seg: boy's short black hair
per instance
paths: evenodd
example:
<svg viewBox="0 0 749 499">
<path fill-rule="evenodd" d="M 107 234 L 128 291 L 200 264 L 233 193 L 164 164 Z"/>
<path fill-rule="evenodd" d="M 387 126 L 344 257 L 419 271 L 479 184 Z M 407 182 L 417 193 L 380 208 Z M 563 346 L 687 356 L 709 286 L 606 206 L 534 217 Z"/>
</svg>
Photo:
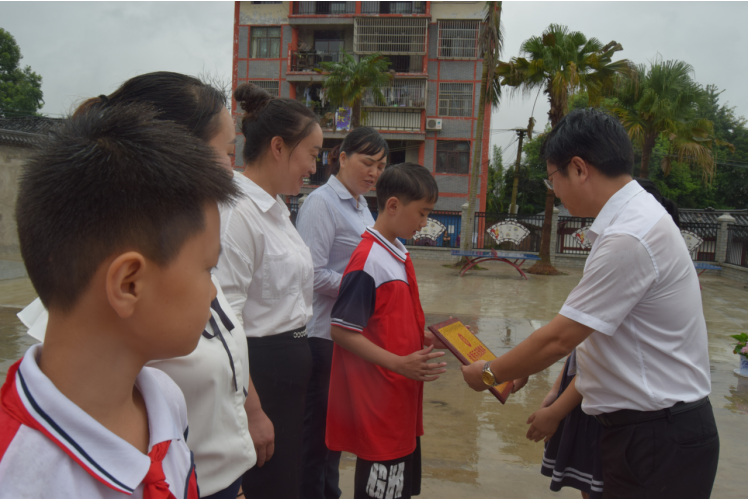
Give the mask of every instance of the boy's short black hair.
<svg viewBox="0 0 749 499">
<path fill-rule="evenodd" d="M 426 200 L 437 203 L 439 192 L 437 184 L 431 173 L 421 165 L 413 163 L 401 163 L 386 168 L 379 178 L 376 184 L 377 205 L 379 211 L 384 211 L 387 200 L 392 197 L 396 197 L 405 204 L 418 200 Z"/>
<path fill-rule="evenodd" d="M 624 128 L 617 118 L 596 109 L 588 108 L 574 110 L 565 116 L 547 135 L 541 149 L 541 155 L 549 162 L 558 168 L 563 175 L 567 176 L 567 166 L 573 157 L 578 156 L 589 163 L 606 176 L 614 178 L 624 174 L 633 175 L 634 155 L 631 141 Z"/>
<path fill-rule="evenodd" d="M 84 291 L 101 263 L 116 252 L 137 251 L 159 266 L 167 265 L 179 252 L 186 240 L 205 228 L 204 209 L 208 203 L 233 201 L 238 194 L 230 173 L 220 165 L 213 149 L 191 134 L 181 125 L 156 119 L 156 111 L 147 104 L 130 104 L 89 108 L 64 121 L 34 154 L 22 173 L 16 207 L 17 224 L 21 251 L 28 274 L 43 304 L 69 311 Z"/>
</svg>

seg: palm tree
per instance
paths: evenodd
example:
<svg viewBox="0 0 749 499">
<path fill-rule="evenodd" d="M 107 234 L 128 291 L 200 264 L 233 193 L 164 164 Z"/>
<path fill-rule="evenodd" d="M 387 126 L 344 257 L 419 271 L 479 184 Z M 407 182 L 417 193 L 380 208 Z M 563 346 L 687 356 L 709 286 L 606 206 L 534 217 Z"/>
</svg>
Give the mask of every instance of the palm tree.
<svg viewBox="0 0 749 499">
<path fill-rule="evenodd" d="M 468 219 L 463 227 L 461 241 L 461 249 L 466 251 L 471 249 L 475 214 L 475 207 L 481 168 L 481 155 L 486 103 L 488 98 L 493 108 L 498 105 L 501 93 L 499 81 L 495 76 L 495 68 L 503 49 L 503 32 L 501 21 L 502 2 L 496 2 L 488 1 L 485 7 L 485 13 L 479 37 L 479 55 L 483 56 L 482 76 L 476 136 L 474 142 L 474 147 L 469 186 L 468 207 Z M 463 259 L 455 265 L 462 265 Z M 484 163 L 488 166 L 488 160 Z"/>
<path fill-rule="evenodd" d="M 612 93 L 617 82 L 617 75 L 630 75 L 632 71 L 629 60 L 612 61 L 613 54 L 622 50 L 622 46 L 614 40 L 605 46 L 595 38 L 588 39 L 581 32 L 570 32 L 566 26 L 551 24 L 541 35 L 528 38 L 521 46 L 521 54 L 527 57 L 516 57 L 507 62 L 498 62 L 496 73 L 502 78 L 501 83 L 529 96 L 536 88 L 547 94 L 550 105 L 549 118 L 553 127 L 567 114 L 569 93 L 579 90 L 587 91 L 591 106 L 598 106 L 605 95 Z M 548 189 L 540 252 L 541 259 L 528 270 L 536 274 L 554 275 L 559 273 L 551 264 L 550 258 L 551 234 L 551 221 L 555 198 L 553 190 Z"/>
<path fill-rule="evenodd" d="M 325 62 L 321 63 L 322 70 L 329 73 L 323 85 L 328 91 L 328 98 L 334 104 L 347 106 L 352 109 L 351 118 L 351 126 L 356 129 L 362 121 L 361 101 L 370 92 L 375 102 L 383 102 L 384 98 L 380 89 L 388 84 L 392 80 L 393 74 L 388 70 L 390 63 L 386 57 L 379 54 L 374 54 L 361 58 L 357 61 L 349 54 L 343 51 L 340 62 Z"/>
<path fill-rule="evenodd" d="M 702 88 L 692 80 L 693 68 L 685 62 L 675 60 L 663 61 L 658 57 L 647 69 L 644 65 L 637 65 L 638 79 L 627 80 L 618 93 L 618 103 L 611 109 L 619 118 L 633 142 L 642 148 L 640 177 L 649 178 L 649 162 L 658 137 L 668 138 L 669 151 L 660 164 L 666 174 L 670 172 L 672 158 L 697 166 L 702 170 L 705 181 L 709 182 L 714 172 L 713 145 L 723 145 L 734 146 L 714 138 L 712 121 L 704 119 L 695 119 L 698 104 L 706 96 Z"/>
</svg>

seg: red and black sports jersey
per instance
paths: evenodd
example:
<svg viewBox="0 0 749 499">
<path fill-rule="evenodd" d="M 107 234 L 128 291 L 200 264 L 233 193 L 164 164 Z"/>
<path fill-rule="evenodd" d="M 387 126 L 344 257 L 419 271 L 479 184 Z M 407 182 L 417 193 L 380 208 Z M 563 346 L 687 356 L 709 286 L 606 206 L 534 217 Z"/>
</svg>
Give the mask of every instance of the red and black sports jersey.
<svg viewBox="0 0 749 499">
<path fill-rule="evenodd" d="M 384 461 L 406 456 L 415 450 L 417 436 L 423 435 L 422 414 L 423 382 L 412 380 L 366 361 L 336 344 L 333 355 L 328 406 L 326 442 L 330 450 L 347 451 L 369 461 Z M 342 279 L 338 297 L 331 314 L 331 324 L 363 335 L 375 344 L 388 351 L 401 356 L 409 355 L 423 348 L 425 322 L 413 266 L 404 246 L 398 242 L 391 244 L 374 229 L 368 228 L 352 256 Z"/>
</svg>

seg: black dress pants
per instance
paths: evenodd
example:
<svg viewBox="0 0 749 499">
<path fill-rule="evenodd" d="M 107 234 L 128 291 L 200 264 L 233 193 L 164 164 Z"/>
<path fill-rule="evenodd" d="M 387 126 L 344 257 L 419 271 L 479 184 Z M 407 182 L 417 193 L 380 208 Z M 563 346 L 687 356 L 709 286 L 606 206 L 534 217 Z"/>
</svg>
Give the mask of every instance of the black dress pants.
<svg viewBox="0 0 749 499">
<path fill-rule="evenodd" d="M 275 447 L 273 457 L 261 467 L 256 466 L 247 471 L 243 477 L 242 488 L 246 499 L 298 499 L 302 474 L 302 452 L 303 424 L 306 390 L 311 371 L 311 356 L 307 337 L 299 338 L 290 333 L 282 333 L 274 336 L 248 339 L 250 374 L 264 411 L 274 425 Z"/>
<path fill-rule="evenodd" d="M 719 437 L 711 406 L 709 402 L 693 410 L 645 422 L 610 428 L 604 428 L 601 437 L 604 484 L 603 499 L 706 499 L 710 497 L 717 469 L 719 453 Z"/>
</svg>

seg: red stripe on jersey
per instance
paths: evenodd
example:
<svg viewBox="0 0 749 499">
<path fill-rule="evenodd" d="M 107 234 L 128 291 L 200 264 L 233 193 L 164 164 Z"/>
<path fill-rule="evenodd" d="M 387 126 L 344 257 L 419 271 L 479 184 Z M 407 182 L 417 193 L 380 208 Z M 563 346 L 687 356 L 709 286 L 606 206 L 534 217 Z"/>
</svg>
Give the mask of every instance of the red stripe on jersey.
<svg viewBox="0 0 749 499">
<path fill-rule="evenodd" d="M 17 433 L 21 425 L 20 421 L 12 417 L 10 413 L 6 410 L 4 401 L 6 393 L 10 390 L 8 380 L 14 380 L 16 372 L 21 361 L 19 360 L 11 367 L 7 374 L 6 381 L 0 389 L 0 461 L 1 461 L 8 447 Z M 17 396 L 13 389 L 13 393 Z"/>
</svg>

